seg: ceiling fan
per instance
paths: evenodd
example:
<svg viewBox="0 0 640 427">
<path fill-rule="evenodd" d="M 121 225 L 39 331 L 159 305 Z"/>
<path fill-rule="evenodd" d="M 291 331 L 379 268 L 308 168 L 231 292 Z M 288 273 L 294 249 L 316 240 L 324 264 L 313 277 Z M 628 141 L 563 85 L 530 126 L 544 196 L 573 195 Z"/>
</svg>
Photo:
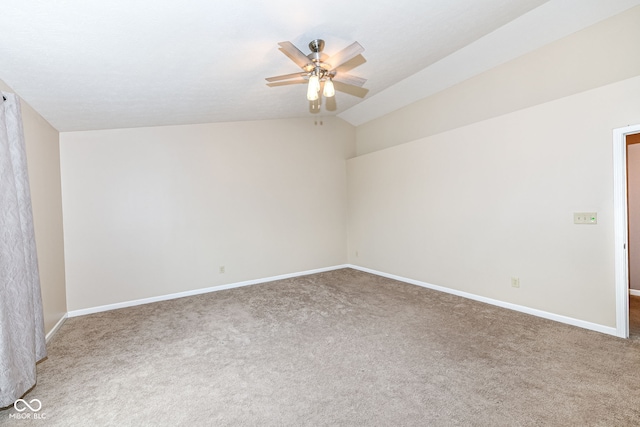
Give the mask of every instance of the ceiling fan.
<svg viewBox="0 0 640 427">
<path fill-rule="evenodd" d="M 269 86 L 276 86 L 288 84 L 308 83 L 307 96 L 308 101 L 318 101 L 322 83 L 324 85 L 322 93 L 325 97 L 331 97 L 335 95 L 334 81 L 348 85 L 362 87 L 367 80 L 338 70 L 338 68 L 364 51 L 363 47 L 357 42 L 355 42 L 330 57 L 323 52 L 325 41 L 320 39 L 314 39 L 309 44 L 310 53 L 306 55 L 289 41 L 279 43 L 280 50 L 299 66 L 304 71 L 295 73 L 266 78 Z"/>
</svg>

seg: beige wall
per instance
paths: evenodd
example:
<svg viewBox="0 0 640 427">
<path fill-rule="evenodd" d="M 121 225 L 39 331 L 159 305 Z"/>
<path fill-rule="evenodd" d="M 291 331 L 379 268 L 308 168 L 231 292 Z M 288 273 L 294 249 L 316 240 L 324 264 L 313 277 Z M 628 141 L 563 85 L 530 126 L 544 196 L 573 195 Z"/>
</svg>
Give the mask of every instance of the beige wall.
<svg viewBox="0 0 640 427">
<path fill-rule="evenodd" d="M 452 130 L 349 160 L 349 259 L 351 263 L 376 270 L 605 326 L 615 326 L 615 294 L 614 279 L 612 129 L 640 122 L 640 76 L 627 80 Z M 598 212 L 598 225 L 574 225 L 572 213 Z M 511 288 L 510 277 L 520 277 L 520 288 Z"/>
<path fill-rule="evenodd" d="M 640 55 L 636 54 L 640 38 L 640 6 L 618 15 L 479 75 L 430 97 L 424 99 L 357 128 L 357 153 L 361 155 L 425 137 L 521 109 L 640 75 Z"/>
<path fill-rule="evenodd" d="M 296 119 L 61 133 L 61 157 L 67 281 L 67 300 L 70 311 L 342 264 L 346 263 L 346 159 L 354 155 L 355 129 L 338 118 L 325 118 L 323 126 L 313 124 L 317 119 Z M 225 265 L 226 272 L 220 275 L 219 267 Z"/>
<path fill-rule="evenodd" d="M 50 332 L 56 324 L 67 312 L 66 301 L 62 217 L 59 153 L 59 132 L 22 100 L 21 106 L 27 156 L 34 223 L 43 305 L 46 333 Z M 0 81 L 0 90 L 14 92 L 4 82 Z"/>
<path fill-rule="evenodd" d="M 630 289 L 640 290 L 640 134 L 636 134 L 627 136 L 627 142 L 628 146 L 627 155 L 628 173 L 627 177 L 628 183 L 628 211 L 629 271 Z"/>
<path fill-rule="evenodd" d="M 640 35 L 640 6 L 630 10 L 357 128 L 357 157 L 348 161 L 349 199 L 348 241 L 349 260 L 352 264 L 485 297 L 615 328 L 615 288 L 614 283 L 612 129 L 640 123 L 640 57 L 634 54 Z M 598 212 L 598 225 L 573 225 L 572 212 Z M 520 288 L 511 288 L 511 277 L 520 278 Z"/>
</svg>

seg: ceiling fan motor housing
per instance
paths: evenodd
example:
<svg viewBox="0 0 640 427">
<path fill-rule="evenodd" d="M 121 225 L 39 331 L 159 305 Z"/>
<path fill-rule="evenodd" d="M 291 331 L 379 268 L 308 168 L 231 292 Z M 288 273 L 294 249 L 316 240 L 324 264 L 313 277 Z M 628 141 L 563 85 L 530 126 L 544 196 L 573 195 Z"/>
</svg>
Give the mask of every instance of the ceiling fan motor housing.
<svg viewBox="0 0 640 427">
<path fill-rule="evenodd" d="M 328 58 L 328 55 L 322 52 L 325 44 L 324 40 L 320 39 L 314 39 L 309 43 L 309 47 L 312 52 L 306 56 L 312 61 L 304 67 L 306 72 L 311 72 L 315 70 L 317 75 L 321 78 L 328 76 L 329 72 L 331 68 L 330 64 L 326 64 L 324 61 Z"/>
</svg>

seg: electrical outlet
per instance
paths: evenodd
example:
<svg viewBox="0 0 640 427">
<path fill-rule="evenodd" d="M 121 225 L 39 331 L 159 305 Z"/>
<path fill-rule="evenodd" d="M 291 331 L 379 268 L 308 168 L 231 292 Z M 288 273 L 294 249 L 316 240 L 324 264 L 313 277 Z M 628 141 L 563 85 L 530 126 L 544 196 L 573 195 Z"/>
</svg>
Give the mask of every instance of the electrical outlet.
<svg viewBox="0 0 640 427">
<path fill-rule="evenodd" d="M 515 277 L 512 277 L 511 280 L 511 286 L 515 288 L 519 288 L 520 287 L 519 278 Z"/>
<path fill-rule="evenodd" d="M 225 266 L 220 266 L 219 268 L 219 272 L 220 274 L 224 274 L 225 272 Z"/>
</svg>

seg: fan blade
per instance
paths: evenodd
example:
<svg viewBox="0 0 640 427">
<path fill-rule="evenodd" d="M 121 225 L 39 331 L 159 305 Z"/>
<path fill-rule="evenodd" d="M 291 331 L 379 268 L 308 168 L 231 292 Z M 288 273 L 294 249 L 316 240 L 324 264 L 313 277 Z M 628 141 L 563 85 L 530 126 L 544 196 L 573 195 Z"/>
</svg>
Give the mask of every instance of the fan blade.
<svg viewBox="0 0 640 427">
<path fill-rule="evenodd" d="M 361 98 L 365 97 L 369 91 L 368 89 L 355 86 L 346 84 L 339 82 L 334 83 L 335 90 L 352 95 Z"/>
<path fill-rule="evenodd" d="M 303 73 L 297 72 L 299 73 L 292 73 L 290 74 L 277 76 L 266 78 L 267 81 L 272 82 L 284 80 L 291 79 L 304 76 L 307 73 Z"/>
<path fill-rule="evenodd" d="M 301 77 L 299 77 L 299 78 L 291 80 L 282 81 L 267 83 L 267 86 L 274 87 L 287 85 L 300 84 L 304 84 L 308 83 L 308 80 Z"/>
<path fill-rule="evenodd" d="M 345 73 L 337 73 L 333 79 L 335 81 L 354 86 L 361 87 L 366 83 L 367 79 L 349 74 Z"/>
<path fill-rule="evenodd" d="M 330 64 L 332 70 L 334 69 L 358 55 L 364 51 L 364 48 L 357 42 L 355 42 L 345 48 L 327 59 L 326 63 Z"/>
<path fill-rule="evenodd" d="M 301 68 L 304 68 L 308 63 L 313 62 L 290 42 L 286 41 L 287 42 L 282 42 L 278 43 L 281 48 L 279 49 Z"/>
</svg>

